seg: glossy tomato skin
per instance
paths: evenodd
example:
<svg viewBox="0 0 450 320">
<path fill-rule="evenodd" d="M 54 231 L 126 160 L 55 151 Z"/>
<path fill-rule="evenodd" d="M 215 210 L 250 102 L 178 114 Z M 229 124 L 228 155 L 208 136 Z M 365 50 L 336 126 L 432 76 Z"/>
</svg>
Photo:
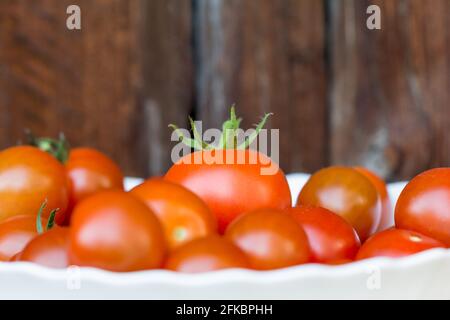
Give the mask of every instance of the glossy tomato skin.
<svg viewBox="0 0 450 320">
<path fill-rule="evenodd" d="M 307 206 L 286 209 L 287 211 L 302 227 L 306 233 L 310 244 L 312 258 L 312 262 L 332 264 L 339 264 L 354 259 L 360 247 L 360 241 L 358 235 L 351 225 L 338 215 L 324 208 Z"/>
<path fill-rule="evenodd" d="M 357 260 L 360 260 L 369 258 L 382 256 L 387 257 L 402 257 L 414 254 L 426 250 L 436 248 L 445 248 L 445 245 L 439 241 L 428 237 L 413 231 L 391 228 L 390 229 L 377 233 L 367 240 L 361 247 L 357 255 Z"/>
<path fill-rule="evenodd" d="M 68 254 L 69 228 L 61 227 L 57 226 L 39 235 L 29 242 L 20 254 L 18 261 L 32 262 L 44 266 L 51 268 L 65 268 L 69 267 Z"/>
<path fill-rule="evenodd" d="M 123 186 L 124 176 L 119 166 L 111 159 L 104 154 L 94 149 L 88 148 L 73 148 L 70 152 L 68 160 L 65 165 L 70 182 L 69 214 L 77 203 L 83 199 L 97 192 L 108 190 L 123 190 Z M 66 223 L 70 223 L 70 215 L 68 215 Z"/>
<path fill-rule="evenodd" d="M 202 238 L 199 238 L 187 243 L 173 251 L 169 256 L 164 267 L 169 270 L 186 273 L 198 273 L 214 271 L 231 268 L 249 268 L 250 266 L 247 256 L 236 246 L 226 239 L 217 235 L 213 235 Z"/>
<path fill-rule="evenodd" d="M 0 224 L 0 261 L 9 261 L 13 256 L 22 251 L 27 244 L 35 237 L 37 236 L 36 217 L 29 215 L 21 215 L 19 216 L 14 216 L 1 223 Z M 44 221 L 42 225 L 46 225 Z"/>
<path fill-rule="evenodd" d="M 162 266 L 166 251 L 166 245 L 161 224 L 151 210 L 142 202 L 130 194 L 119 191 L 103 191 L 83 200 L 75 207 L 70 228 L 69 260 L 70 264 L 95 267 L 112 271 L 123 272 L 158 268 Z"/>
<path fill-rule="evenodd" d="M 43 213 L 43 217 L 47 217 L 52 209 L 60 208 L 54 220 L 59 224 L 63 223 L 68 204 L 68 193 L 69 183 L 65 173 L 65 167 L 50 155 L 34 147 L 26 146 L 19 146 L 6 149 L 0 152 L 0 222 L 17 215 L 31 215 L 35 216 L 43 202 L 47 199 L 48 203 Z"/>
<path fill-rule="evenodd" d="M 385 181 L 373 172 L 365 168 L 361 167 L 357 167 L 354 169 L 362 174 L 371 181 L 377 190 L 380 197 L 381 203 L 381 217 L 379 226 L 377 231 L 381 231 L 387 229 L 393 225 L 393 211 L 392 204 Z"/>
<path fill-rule="evenodd" d="M 218 219 L 219 232 L 223 233 L 228 225 L 236 218 L 243 213 L 260 208 L 284 209 L 291 206 L 291 193 L 285 175 L 279 167 L 266 156 L 253 150 L 212 150 L 208 151 L 199 151 L 186 156 L 170 168 L 165 177 L 169 181 L 181 184 L 195 193 L 205 202 Z M 195 163 L 196 159 L 207 159 L 220 157 L 224 160 L 222 164 L 218 163 L 208 164 L 207 160 L 200 163 Z"/>
<path fill-rule="evenodd" d="M 404 189 L 400 195 L 395 210 L 395 223 L 398 228 L 413 230 L 441 241 L 450 247 L 450 168 L 437 168 L 425 172 L 412 179 Z"/>
<path fill-rule="evenodd" d="M 217 233 L 217 223 L 215 217 L 204 202 L 196 195 L 182 186 L 159 178 L 154 178 L 146 181 L 142 184 L 133 189 L 130 193 L 144 202 L 156 215 L 162 224 L 165 231 L 166 239 L 171 250 L 185 243 L 197 238 Z"/>
<path fill-rule="evenodd" d="M 313 174 L 301 191 L 298 197 L 297 206 L 304 205 L 323 207 L 341 216 L 355 228 L 361 241 L 363 242 L 371 235 L 377 231 L 381 216 L 381 202 L 377 191 L 374 185 L 363 175 L 352 168 L 335 166 L 323 169 Z"/>
<path fill-rule="evenodd" d="M 310 248 L 306 234 L 302 228 L 293 217 L 280 210 L 268 209 L 260 209 L 242 215 L 231 224 L 226 231 L 225 236 L 243 251 L 244 251 L 249 258 L 251 267 L 258 270 L 268 270 L 286 267 L 310 262 L 311 256 Z"/>
</svg>

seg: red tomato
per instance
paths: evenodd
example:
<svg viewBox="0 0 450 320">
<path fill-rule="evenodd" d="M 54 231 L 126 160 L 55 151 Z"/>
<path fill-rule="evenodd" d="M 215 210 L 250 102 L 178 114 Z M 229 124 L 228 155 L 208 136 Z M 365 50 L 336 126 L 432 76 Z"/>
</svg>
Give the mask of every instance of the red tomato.
<svg viewBox="0 0 450 320">
<path fill-rule="evenodd" d="M 318 207 L 303 206 L 303 207 L 290 208 L 286 211 L 298 221 L 306 233 L 310 244 L 312 256 L 312 262 L 336 264 L 353 259 L 358 251 L 360 245 L 360 241 L 356 232 L 351 225 L 346 222 L 343 218 L 332 212 L 326 209 Z"/>
<path fill-rule="evenodd" d="M 329 167 L 316 172 L 309 180 L 300 192 L 297 202 L 297 206 L 302 205 L 316 206 L 325 208 L 340 215 L 355 228 L 362 242 L 364 241 L 378 229 L 381 215 L 381 202 L 377 191 L 374 185 L 363 175 L 354 169 L 345 167 Z"/>
<path fill-rule="evenodd" d="M 66 165 L 67 174 L 71 183 L 69 205 L 71 211 L 77 203 L 88 196 L 100 191 L 111 190 L 123 190 L 123 183 L 124 177 L 122 171 L 116 163 L 104 154 L 94 149 L 86 148 L 77 148 L 71 150 Z M 68 214 L 67 223 L 69 223 L 70 217 Z"/>
<path fill-rule="evenodd" d="M 241 216 L 230 225 L 227 230 L 225 236 L 246 253 L 250 260 L 251 267 L 260 270 L 267 270 L 286 267 L 305 263 L 310 261 L 311 255 L 310 249 L 307 237 L 303 230 L 293 217 L 282 211 L 271 209 L 260 209 Z"/>
<path fill-rule="evenodd" d="M 450 168 L 438 168 L 424 172 L 413 179 L 403 190 L 398 200 L 395 211 L 395 221 L 398 228 L 413 230 L 441 241 L 450 247 Z"/>
<path fill-rule="evenodd" d="M 29 242 L 23 250 L 18 258 L 19 261 L 31 262 L 52 268 L 65 268 L 69 266 L 67 253 L 69 237 L 69 229 L 62 227 L 55 227 L 39 235 Z"/>
<path fill-rule="evenodd" d="M 190 191 L 180 185 L 157 178 L 147 180 L 147 181 L 132 190 L 131 194 L 142 200 L 158 217 L 164 228 L 170 249 L 174 249 L 180 245 L 197 238 L 213 234 L 217 232 L 217 223 L 214 216 L 206 205 L 200 198 Z"/>
<path fill-rule="evenodd" d="M 361 247 L 357 255 L 358 260 L 374 257 L 382 256 L 389 257 L 401 257 L 411 255 L 426 250 L 434 248 L 445 248 L 444 244 L 436 240 L 413 231 L 392 228 L 376 234 L 367 240 Z"/>
<path fill-rule="evenodd" d="M 0 152 L 0 222 L 4 221 L 10 217 L 20 215 L 35 215 L 46 198 L 48 202 L 47 208 L 44 211 L 43 216 L 47 217 L 52 209 L 60 208 L 55 219 L 58 224 L 63 223 L 68 203 L 68 180 L 66 176 L 64 166 L 50 155 L 34 147 L 26 146 L 19 146 L 10 148 Z"/>
<path fill-rule="evenodd" d="M 36 217 L 29 215 L 22 215 L 20 216 L 14 216 L 1 223 L 0 224 L 0 261 L 9 261 L 13 256 L 22 251 L 25 246 L 35 237 L 37 236 Z"/>
<path fill-rule="evenodd" d="M 284 209 L 291 206 L 291 193 L 285 175 L 277 165 L 261 153 L 251 150 L 210 150 L 195 152 L 184 157 L 167 172 L 165 179 L 182 185 L 194 192 L 205 202 L 218 219 L 219 232 L 223 233 L 230 222 L 243 213 L 260 208 Z M 216 162 L 208 165 L 208 159 L 216 159 L 223 158 L 222 164 Z M 268 175 L 263 174 L 270 166 L 273 170 Z M 197 159 L 205 159 L 200 163 L 195 163 Z"/>
<path fill-rule="evenodd" d="M 381 231 L 392 226 L 393 216 L 393 210 L 392 205 L 387 188 L 386 184 L 381 178 L 371 171 L 365 168 L 361 167 L 357 167 L 354 169 L 362 174 L 371 181 L 377 190 L 380 197 L 382 210 L 380 222 L 378 229 L 378 231 Z"/>
<path fill-rule="evenodd" d="M 199 238 L 187 243 L 173 251 L 170 255 L 166 263 L 165 268 L 170 270 L 187 273 L 196 273 L 213 271 L 230 268 L 249 268 L 249 262 L 247 257 L 241 250 L 226 239 L 214 235 L 209 237 Z"/>
<path fill-rule="evenodd" d="M 70 264 L 95 267 L 118 272 L 134 271 L 161 267 L 166 251 L 166 246 L 162 226 L 152 211 L 143 203 L 131 195 L 120 191 L 105 191 L 87 198 L 79 203 L 74 209 L 70 231 L 69 258 Z"/>
</svg>

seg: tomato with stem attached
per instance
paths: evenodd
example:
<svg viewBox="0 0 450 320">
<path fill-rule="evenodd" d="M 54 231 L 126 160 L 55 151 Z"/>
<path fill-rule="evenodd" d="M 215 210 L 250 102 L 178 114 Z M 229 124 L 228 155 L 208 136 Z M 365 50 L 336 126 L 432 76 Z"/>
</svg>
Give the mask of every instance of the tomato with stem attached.
<svg viewBox="0 0 450 320">
<path fill-rule="evenodd" d="M 68 142 L 63 134 L 57 139 L 45 137 L 35 137 L 32 133 L 28 132 L 28 143 L 50 154 L 65 166 L 69 182 L 69 205 L 65 221 L 65 224 L 70 224 L 70 219 L 71 213 L 75 205 L 83 199 L 100 191 L 113 190 L 124 190 L 123 186 L 124 176 L 119 166 L 113 160 L 103 153 L 95 149 L 85 147 L 75 148 L 71 149 Z"/>
<path fill-rule="evenodd" d="M 398 228 L 413 230 L 441 241 L 450 247 L 450 168 L 435 168 L 427 171 L 417 176 L 409 182 L 400 195 L 395 210 L 395 223 Z"/>
<path fill-rule="evenodd" d="M 354 259 L 360 247 L 360 240 L 354 228 L 340 216 L 324 208 L 307 206 L 299 206 L 301 207 L 290 208 L 286 210 L 302 227 L 306 233 L 310 244 L 312 256 L 312 262 L 332 264 L 338 264 L 344 261 L 349 261 Z"/>
<path fill-rule="evenodd" d="M 207 272 L 233 268 L 249 268 L 250 266 L 247 256 L 236 246 L 226 239 L 215 235 L 205 237 L 196 239 L 181 246 L 172 252 L 166 261 L 165 268 L 169 270 L 186 273 L 194 273 Z"/>
<path fill-rule="evenodd" d="M 246 253 L 249 258 L 251 267 L 258 270 L 268 270 L 286 267 L 310 262 L 311 254 L 307 236 L 302 228 L 293 217 L 280 210 L 268 209 L 260 209 L 242 215 L 231 224 L 229 226 L 226 231 L 225 236 Z"/>
<path fill-rule="evenodd" d="M 158 268 L 162 266 L 166 251 L 166 242 L 161 225 L 154 213 L 141 201 L 128 193 L 117 191 L 103 191 L 83 200 L 75 207 L 70 228 L 69 247 L 69 263 L 77 265 L 95 267 L 112 271 L 124 272 Z"/>
<path fill-rule="evenodd" d="M 203 237 L 217 232 L 217 223 L 214 216 L 204 202 L 196 195 L 182 186 L 159 178 L 152 178 L 133 189 L 130 193 L 140 199 L 156 214 L 163 226 L 170 249 L 173 249 L 183 244 L 196 238 Z"/>
<path fill-rule="evenodd" d="M 358 260 L 376 257 L 402 257 L 410 255 L 434 248 L 445 248 L 445 245 L 439 241 L 421 234 L 413 231 L 391 228 L 390 229 L 377 233 L 367 240 L 361 247 L 357 255 Z"/>
<path fill-rule="evenodd" d="M 47 200 L 42 203 L 36 216 L 26 215 L 14 216 L 0 224 L 0 261 L 11 261 L 14 257 L 18 256 L 21 252 L 28 244 L 31 241 L 37 236 L 47 230 L 51 229 L 54 225 L 55 216 L 58 210 L 53 208 L 48 219 L 41 217 L 48 203 Z M 43 223 L 45 223 L 45 228 L 44 230 Z"/>
<path fill-rule="evenodd" d="M 182 185 L 198 195 L 208 206 L 218 220 L 219 232 L 223 233 L 228 225 L 241 214 L 260 208 L 284 209 L 291 206 L 291 193 L 285 175 L 275 162 L 260 152 L 253 150 L 246 149 L 256 137 L 265 123 L 269 115 L 268 113 L 256 129 L 253 135 L 244 140 L 242 144 L 237 145 L 240 119 L 237 119 L 232 107 L 230 119 L 224 123 L 222 135 L 219 145 L 211 146 L 202 141 L 191 120 L 195 140 L 187 138 L 179 133 L 180 139 L 199 151 L 184 156 L 170 168 L 166 174 L 165 179 Z M 180 132 L 175 126 L 175 132 Z"/>
<path fill-rule="evenodd" d="M 320 170 L 311 176 L 299 194 L 297 202 L 297 206 L 302 205 L 316 206 L 325 208 L 341 216 L 355 228 L 362 242 L 363 242 L 378 229 L 381 216 L 381 204 L 379 195 L 374 185 L 362 174 L 353 168 L 335 166 Z"/>
<path fill-rule="evenodd" d="M 34 147 L 28 146 L 10 147 L 0 152 L 0 223 L 11 217 L 19 215 L 35 215 L 44 200 L 48 199 L 48 208 L 60 208 L 54 220 L 59 224 L 63 224 L 68 204 L 69 190 L 69 182 L 66 175 L 64 166 L 50 155 Z M 43 217 L 48 217 L 50 213 L 50 209 L 44 209 Z"/>
</svg>

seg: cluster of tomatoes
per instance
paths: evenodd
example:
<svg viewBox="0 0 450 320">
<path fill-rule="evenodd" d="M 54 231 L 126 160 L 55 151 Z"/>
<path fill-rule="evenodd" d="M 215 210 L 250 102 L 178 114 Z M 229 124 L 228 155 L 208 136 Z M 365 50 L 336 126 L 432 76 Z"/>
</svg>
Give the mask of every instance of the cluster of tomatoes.
<svg viewBox="0 0 450 320">
<path fill-rule="evenodd" d="M 55 268 L 64 268 L 70 265 L 88 266 L 119 272 L 166 268 L 170 270 L 189 273 L 204 272 L 228 268 L 247 268 L 257 270 L 269 270 L 307 263 L 340 264 L 376 256 L 400 257 L 433 248 L 445 248 L 450 245 L 450 168 L 433 169 L 417 176 L 404 189 L 395 207 L 395 228 L 389 225 L 393 211 L 385 183 L 374 174 L 364 168 L 330 167 L 314 173 L 301 191 L 294 207 L 291 202 L 291 193 L 284 173 L 277 167 L 275 174 L 261 175 L 261 169 L 271 160 L 256 151 L 237 149 L 233 151 L 237 157 L 241 154 L 245 160 L 256 154 L 257 163 L 190 163 L 184 159 L 173 165 L 164 177 L 151 178 L 128 192 L 124 191 L 122 172 L 115 162 L 97 150 L 86 148 L 71 149 L 66 159 L 60 159 L 36 146 L 17 146 L 0 151 L 0 261 L 27 261 Z M 188 156 L 209 156 L 225 150 L 201 150 Z"/>
</svg>

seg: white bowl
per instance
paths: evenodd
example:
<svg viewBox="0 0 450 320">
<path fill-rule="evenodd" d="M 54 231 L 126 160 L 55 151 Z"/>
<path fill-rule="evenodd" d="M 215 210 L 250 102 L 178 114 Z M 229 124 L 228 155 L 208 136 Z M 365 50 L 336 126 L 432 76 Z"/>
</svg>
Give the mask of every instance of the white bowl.
<svg viewBox="0 0 450 320">
<path fill-rule="evenodd" d="M 262 272 L 235 269 L 196 275 L 178 274 L 161 270 L 126 273 L 114 273 L 96 269 L 73 267 L 66 270 L 54 270 L 27 263 L 0 263 L 0 299 L 419 299 L 450 299 L 450 253 L 443 249 L 434 249 L 412 256 L 400 259 L 380 258 L 372 259 L 339 266 L 328 266 L 313 264 L 302 265 L 274 271 Z M 302 174 L 290 174 L 288 178 L 294 199 L 309 176 Z M 405 183 L 397 183 L 389 185 L 390 196 L 395 202 Z M 139 183 L 141 179 L 126 179 L 127 189 Z"/>
</svg>

